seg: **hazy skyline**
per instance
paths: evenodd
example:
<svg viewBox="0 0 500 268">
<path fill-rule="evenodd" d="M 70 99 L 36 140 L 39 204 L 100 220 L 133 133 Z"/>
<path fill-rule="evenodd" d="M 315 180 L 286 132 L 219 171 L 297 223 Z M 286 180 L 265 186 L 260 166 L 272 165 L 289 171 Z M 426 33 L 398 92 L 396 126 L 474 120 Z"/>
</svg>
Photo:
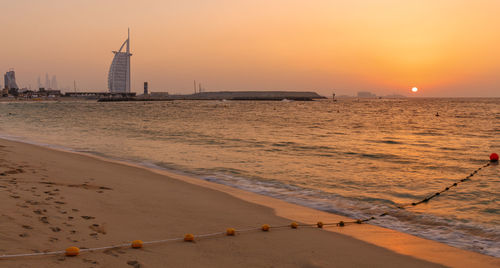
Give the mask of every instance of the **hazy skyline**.
<svg viewBox="0 0 500 268">
<path fill-rule="evenodd" d="M 172 93 L 193 93 L 193 79 L 201 82 L 206 90 L 311 90 L 328 96 L 332 93 L 353 95 L 360 91 L 370 91 L 378 95 L 395 94 L 418 96 L 500 96 L 500 37 L 498 12 L 500 1 L 454 1 L 450 0 L 432 1 L 334 1 L 236 1 L 219 0 L 209 1 L 114 1 L 15 0 L 1 4 L 5 15 L 0 17 L 2 43 L 0 51 L 0 70 L 2 74 L 10 68 L 15 68 L 18 85 L 22 87 L 36 86 L 38 77 L 46 73 L 57 74 L 59 88 L 72 87 L 75 79 L 80 90 L 107 91 L 107 74 L 113 57 L 112 50 L 117 50 L 127 37 L 127 28 L 131 27 L 132 77 L 132 91 L 141 92 L 143 81 L 149 81 L 151 91 L 168 91 Z M 415 86 L 421 90 L 413 95 L 410 91 Z"/>
</svg>

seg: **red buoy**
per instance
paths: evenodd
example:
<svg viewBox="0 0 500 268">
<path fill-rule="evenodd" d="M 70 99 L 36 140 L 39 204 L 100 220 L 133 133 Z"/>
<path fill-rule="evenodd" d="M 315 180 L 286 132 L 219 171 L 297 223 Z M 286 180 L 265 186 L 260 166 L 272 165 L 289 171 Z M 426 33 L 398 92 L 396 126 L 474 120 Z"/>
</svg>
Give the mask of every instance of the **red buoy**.
<svg viewBox="0 0 500 268">
<path fill-rule="evenodd" d="M 490 156 L 490 161 L 493 162 L 498 162 L 499 160 L 499 155 L 496 153 L 492 153 Z"/>
</svg>

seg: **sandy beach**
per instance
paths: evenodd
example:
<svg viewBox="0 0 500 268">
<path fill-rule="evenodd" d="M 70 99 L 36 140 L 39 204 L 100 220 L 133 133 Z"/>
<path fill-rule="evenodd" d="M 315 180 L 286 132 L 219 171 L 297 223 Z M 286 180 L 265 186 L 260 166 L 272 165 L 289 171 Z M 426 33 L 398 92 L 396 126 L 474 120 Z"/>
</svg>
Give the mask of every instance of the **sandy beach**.
<svg viewBox="0 0 500 268">
<path fill-rule="evenodd" d="M 301 223 L 336 222 L 348 218 L 286 203 L 279 200 L 176 174 L 152 170 L 75 153 L 66 152 L 0 139 L 0 189 L 2 193 L 0 205 L 0 255 L 63 250 L 71 246 L 82 248 L 101 247 L 129 242 L 138 239 L 145 241 L 182 237 L 187 233 L 200 234 L 223 232 L 228 228 L 244 229 L 268 224 L 272 226 L 286 225 L 293 221 Z M 238 234 L 232 237 L 222 235 L 208 238 L 196 238 L 194 243 L 178 241 L 146 245 L 141 249 L 123 248 L 84 252 L 74 258 L 60 255 L 0 259 L 0 266 L 5 267 L 441 267 L 500 267 L 499 259 L 455 248 L 436 242 L 367 224 L 319 229 L 308 227 L 273 229 L 269 232 L 255 231 Z"/>
</svg>

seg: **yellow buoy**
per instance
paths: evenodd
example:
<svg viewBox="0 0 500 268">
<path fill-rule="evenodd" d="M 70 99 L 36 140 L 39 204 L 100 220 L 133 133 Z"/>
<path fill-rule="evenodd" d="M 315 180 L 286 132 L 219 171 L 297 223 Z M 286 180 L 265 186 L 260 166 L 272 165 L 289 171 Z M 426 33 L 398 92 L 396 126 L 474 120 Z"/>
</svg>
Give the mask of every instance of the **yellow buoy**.
<svg viewBox="0 0 500 268">
<path fill-rule="evenodd" d="M 184 238 L 184 241 L 189 242 L 193 242 L 194 240 L 194 235 L 192 234 L 186 234 Z"/>
<path fill-rule="evenodd" d="M 319 221 L 317 223 L 317 227 L 319 228 L 323 228 L 323 224 L 324 226 L 323 222 Z"/>
<path fill-rule="evenodd" d="M 294 229 L 298 228 L 298 224 L 296 222 L 292 222 L 290 225 L 290 227 Z"/>
<path fill-rule="evenodd" d="M 261 228 L 262 230 L 263 231 L 269 231 L 270 227 L 268 224 L 264 224 L 264 226 L 263 224 Z"/>
<path fill-rule="evenodd" d="M 139 240 L 135 240 L 131 242 L 131 247 L 134 248 L 142 248 L 143 246 L 143 241 Z"/>
<path fill-rule="evenodd" d="M 228 228 L 226 231 L 226 235 L 229 236 L 234 236 L 235 234 L 235 229 L 233 228 Z"/>
<path fill-rule="evenodd" d="M 73 247 L 68 247 L 65 251 L 65 255 L 68 256 L 77 256 L 79 253 L 80 249 L 77 247 L 71 246 Z"/>
</svg>

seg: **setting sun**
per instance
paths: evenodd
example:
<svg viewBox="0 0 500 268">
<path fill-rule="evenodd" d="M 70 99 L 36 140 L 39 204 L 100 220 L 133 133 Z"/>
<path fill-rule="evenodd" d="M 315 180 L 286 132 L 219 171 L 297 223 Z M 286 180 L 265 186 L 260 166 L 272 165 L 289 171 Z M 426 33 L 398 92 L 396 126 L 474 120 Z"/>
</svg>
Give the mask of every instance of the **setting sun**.
<svg viewBox="0 0 500 268">
<path fill-rule="evenodd" d="M 418 91 L 418 88 L 416 87 L 414 87 L 410 90 L 415 93 Z"/>
</svg>

